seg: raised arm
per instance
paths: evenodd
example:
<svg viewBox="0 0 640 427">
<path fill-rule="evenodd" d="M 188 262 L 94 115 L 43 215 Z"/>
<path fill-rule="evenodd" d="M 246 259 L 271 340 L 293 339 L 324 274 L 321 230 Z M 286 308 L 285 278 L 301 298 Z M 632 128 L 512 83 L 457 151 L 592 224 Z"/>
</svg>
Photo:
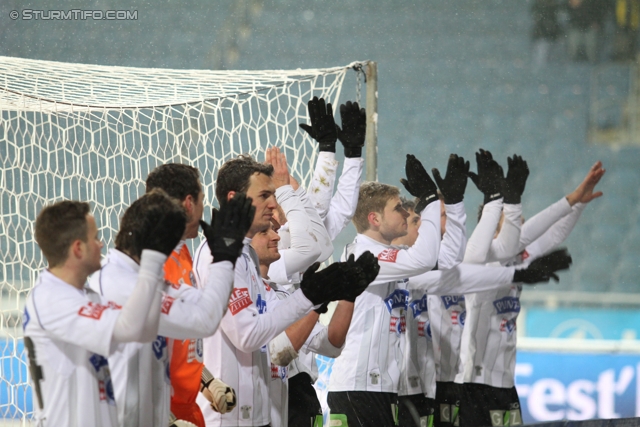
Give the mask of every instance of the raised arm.
<svg viewBox="0 0 640 427">
<path fill-rule="evenodd" d="M 447 269 L 459 264 L 463 260 L 466 243 L 466 214 L 463 201 L 469 170 L 469 162 L 465 162 L 463 158 L 451 153 L 449 160 L 444 180 L 441 176 L 437 168 L 432 169 L 433 175 L 443 197 L 444 207 L 444 212 L 446 216 L 445 229 L 443 238 L 440 249 L 438 260 L 438 269 Z"/>
</svg>

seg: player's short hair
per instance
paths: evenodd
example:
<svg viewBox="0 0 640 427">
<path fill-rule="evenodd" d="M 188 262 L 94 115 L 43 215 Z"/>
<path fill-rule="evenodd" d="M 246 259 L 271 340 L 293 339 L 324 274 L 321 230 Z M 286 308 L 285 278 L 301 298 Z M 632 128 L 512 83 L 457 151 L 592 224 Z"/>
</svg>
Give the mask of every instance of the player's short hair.
<svg viewBox="0 0 640 427">
<path fill-rule="evenodd" d="M 400 199 L 402 204 L 402 206 L 405 210 L 410 211 L 408 210 L 414 211 L 417 204 L 416 199 L 409 199 L 401 195 Z"/>
<path fill-rule="evenodd" d="M 166 192 L 159 188 L 155 188 L 142 196 L 131 205 L 125 212 L 120 222 L 120 228 L 115 240 L 116 249 L 123 251 L 132 256 L 140 257 L 143 249 L 142 244 L 144 238 L 154 231 L 160 218 L 169 215 L 178 219 L 184 222 L 183 227 L 186 226 L 187 216 L 184 208 L 178 200 L 169 196 Z M 176 228 L 180 225 L 176 224 Z"/>
<path fill-rule="evenodd" d="M 256 173 L 260 173 L 272 177 L 274 169 L 272 165 L 260 163 L 256 161 L 249 155 L 241 155 L 224 163 L 218 172 L 215 191 L 220 206 L 227 204 L 227 196 L 230 191 L 241 192 L 246 192 L 250 184 L 250 177 Z"/>
<path fill-rule="evenodd" d="M 88 236 L 87 215 L 90 215 L 90 207 L 88 203 L 84 202 L 66 200 L 55 203 L 44 208 L 37 217 L 35 223 L 35 239 L 48 262 L 50 268 L 58 266 L 62 264 L 67 260 L 69 253 L 69 249 L 73 242 L 80 240 L 87 243 Z"/>
<path fill-rule="evenodd" d="M 362 182 L 359 191 L 359 197 L 355 213 L 352 220 L 359 234 L 369 229 L 369 225 L 368 216 L 370 212 L 377 212 L 382 214 L 387 203 L 391 198 L 399 196 L 400 192 L 397 187 L 377 182 Z"/>
<path fill-rule="evenodd" d="M 198 169 L 185 164 L 173 163 L 168 163 L 157 167 L 149 173 L 146 182 L 146 192 L 150 192 L 154 189 L 159 188 L 163 190 L 170 196 L 183 202 L 189 194 L 197 200 L 201 191 Z"/>
</svg>

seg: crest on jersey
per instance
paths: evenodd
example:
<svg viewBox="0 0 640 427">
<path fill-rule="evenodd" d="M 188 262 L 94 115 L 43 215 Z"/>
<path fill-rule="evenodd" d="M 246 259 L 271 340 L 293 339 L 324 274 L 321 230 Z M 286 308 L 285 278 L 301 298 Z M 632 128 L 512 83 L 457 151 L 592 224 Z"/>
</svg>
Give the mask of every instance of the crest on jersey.
<svg viewBox="0 0 640 427">
<path fill-rule="evenodd" d="M 234 288 L 229 300 L 229 309 L 233 315 L 237 315 L 236 314 L 252 304 L 248 288 Z"/>
<path fill-rule="evenodd" d="M 505 332 L 511 333 L 515 330 L 516 330 L 516 318 L 510 319 L 503 318 L 501 321 L 500 326 L 500 331 Z"/>
<path fill-rule="evenodd" d="M 107 360 L 105 357 L 93 353 L 89 360 L 97 374 L 96 376 L 98 380 L 99 396 L 100 401 L 105 401 L 111 405 L 115 405 L 115 399 L 114 392 Z"/>
<path fill-rule="evenodd" d="M 430 339 L 432 338 L 432 333 L 430 323 L 427 319 L 426 321 L 419 321 L 418 324 L 418 336 L 422 337 L 426 337 Z"/>
<path fill-rule="evenodd" d="M 391 262 L 395 263 L 399 251 L 398 249 L 394 249 L 388 248 L 379 253 L 378 258 L 380 261 Z"/>
</svg>

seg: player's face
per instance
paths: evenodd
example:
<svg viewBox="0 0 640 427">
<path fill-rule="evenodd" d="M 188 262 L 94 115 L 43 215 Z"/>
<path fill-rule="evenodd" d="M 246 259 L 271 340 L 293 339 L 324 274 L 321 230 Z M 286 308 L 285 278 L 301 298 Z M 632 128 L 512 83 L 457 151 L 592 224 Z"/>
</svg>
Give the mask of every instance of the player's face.
<svg viewBox="0 0 640 427">
<path fill-rule="evenodd" d="M 187 210 L 188 218 L 184 236 L 185 239 L 194 238 L 198 236 L 199 226 L 199 222 L 202 218 L 204 209 L 204 193 L 200 185 L 200 191 L 196 200 L 193 196 L 189 195 L 183 204 Z"/>
<path fill-rule="evenodd" d="M 281 256 L 278 250 L 278 244 L 280 238 L 276 231 L 274 226 L 270 225 L 269 227 L 256 233 L 252 239 L 251 245 L 255 250 L 258 256 L 261 265 L 269 266 L 272 263 L 278 260 Z"/>
<path fill-rule="evenodd" d="M 408 225 L 407 220 L 409 214 L 402 206 L 399 196 L 396 196 L 388 200 L 381 217 L 379 231 L 384 239 L 390 242 L 407 234 Z"/>
<path fill-rule="evenodd" d="M 82 262 L 87 274 L 93 273 L 101 268 L 101 248 L 104 246 L 100 239 L 95 218 L 91 215 L 87 215 L 87 241 L 82 243 Z"/>
<path fill-rule="evenodd" d="M 246 193 L 248 197 L 251 197 L 253 201 L 252 203 L 256 210 L 253 222 L 247 236 L 252 237 L 259 231 L 264 229 L 270 226 L 274 211 L 277 205 L 275 197 L 275 187 L 270 176 L 260 173 L 255 173 L 250 177 L 249 186 Z"/>
<path fill-rule="evenodd" d="M 410 209 L 408 211 L 409 215 L 407 222 L 408 224 L 407 229 L 407 233 L 405 236 L 395 239 L 392 243 L 395 245 L 400 245 L 413 246 L 418 236 L 418 231 L 421 224 L 421 219 L 420 215 L 416 214 L 414 210 Z"/>
</svg>

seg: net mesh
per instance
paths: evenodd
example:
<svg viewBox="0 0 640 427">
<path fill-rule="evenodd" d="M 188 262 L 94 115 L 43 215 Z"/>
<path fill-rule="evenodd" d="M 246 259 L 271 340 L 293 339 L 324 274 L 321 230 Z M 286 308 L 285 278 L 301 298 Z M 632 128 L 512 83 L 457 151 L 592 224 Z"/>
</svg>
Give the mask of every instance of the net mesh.
<svg viewBox="0 0 640 427">
<path fill-rule="evenodd" d="M 306 187 L 310 183 L 317 150 L 315 143 L 300 130 L 298 124 L 308 122 L 306 102 L 314 96 L 323 97 L 337 105 L 346 75 L 357 63 L 335 68 L 285 71 L 216 71 L 149 69 L 73 64 L 0 57 L 0 213 L 0 361 L 0 419 L 27 420 L 34 410 L 28 383 L 26 357 L 22 340 L 21 315 L 25 298 L 38 273 L 46 264 L 34 240 L 33 226 L 37 213 L 46 205 L 62 199 L 76 199 L 90 201 L 106 247 L 112 247 L 122 212 L 144 191 L 144 181 L 149 172 L 162 163 L 177 162 L 190 164 L 200 170 L 206 202 L 214 201 L 214 179 L 220 166 L 230 158 L 246 152 L 261 161 L 266 147 L 274 145 L 284 150 L 293 175 Z"/>
</svg>

